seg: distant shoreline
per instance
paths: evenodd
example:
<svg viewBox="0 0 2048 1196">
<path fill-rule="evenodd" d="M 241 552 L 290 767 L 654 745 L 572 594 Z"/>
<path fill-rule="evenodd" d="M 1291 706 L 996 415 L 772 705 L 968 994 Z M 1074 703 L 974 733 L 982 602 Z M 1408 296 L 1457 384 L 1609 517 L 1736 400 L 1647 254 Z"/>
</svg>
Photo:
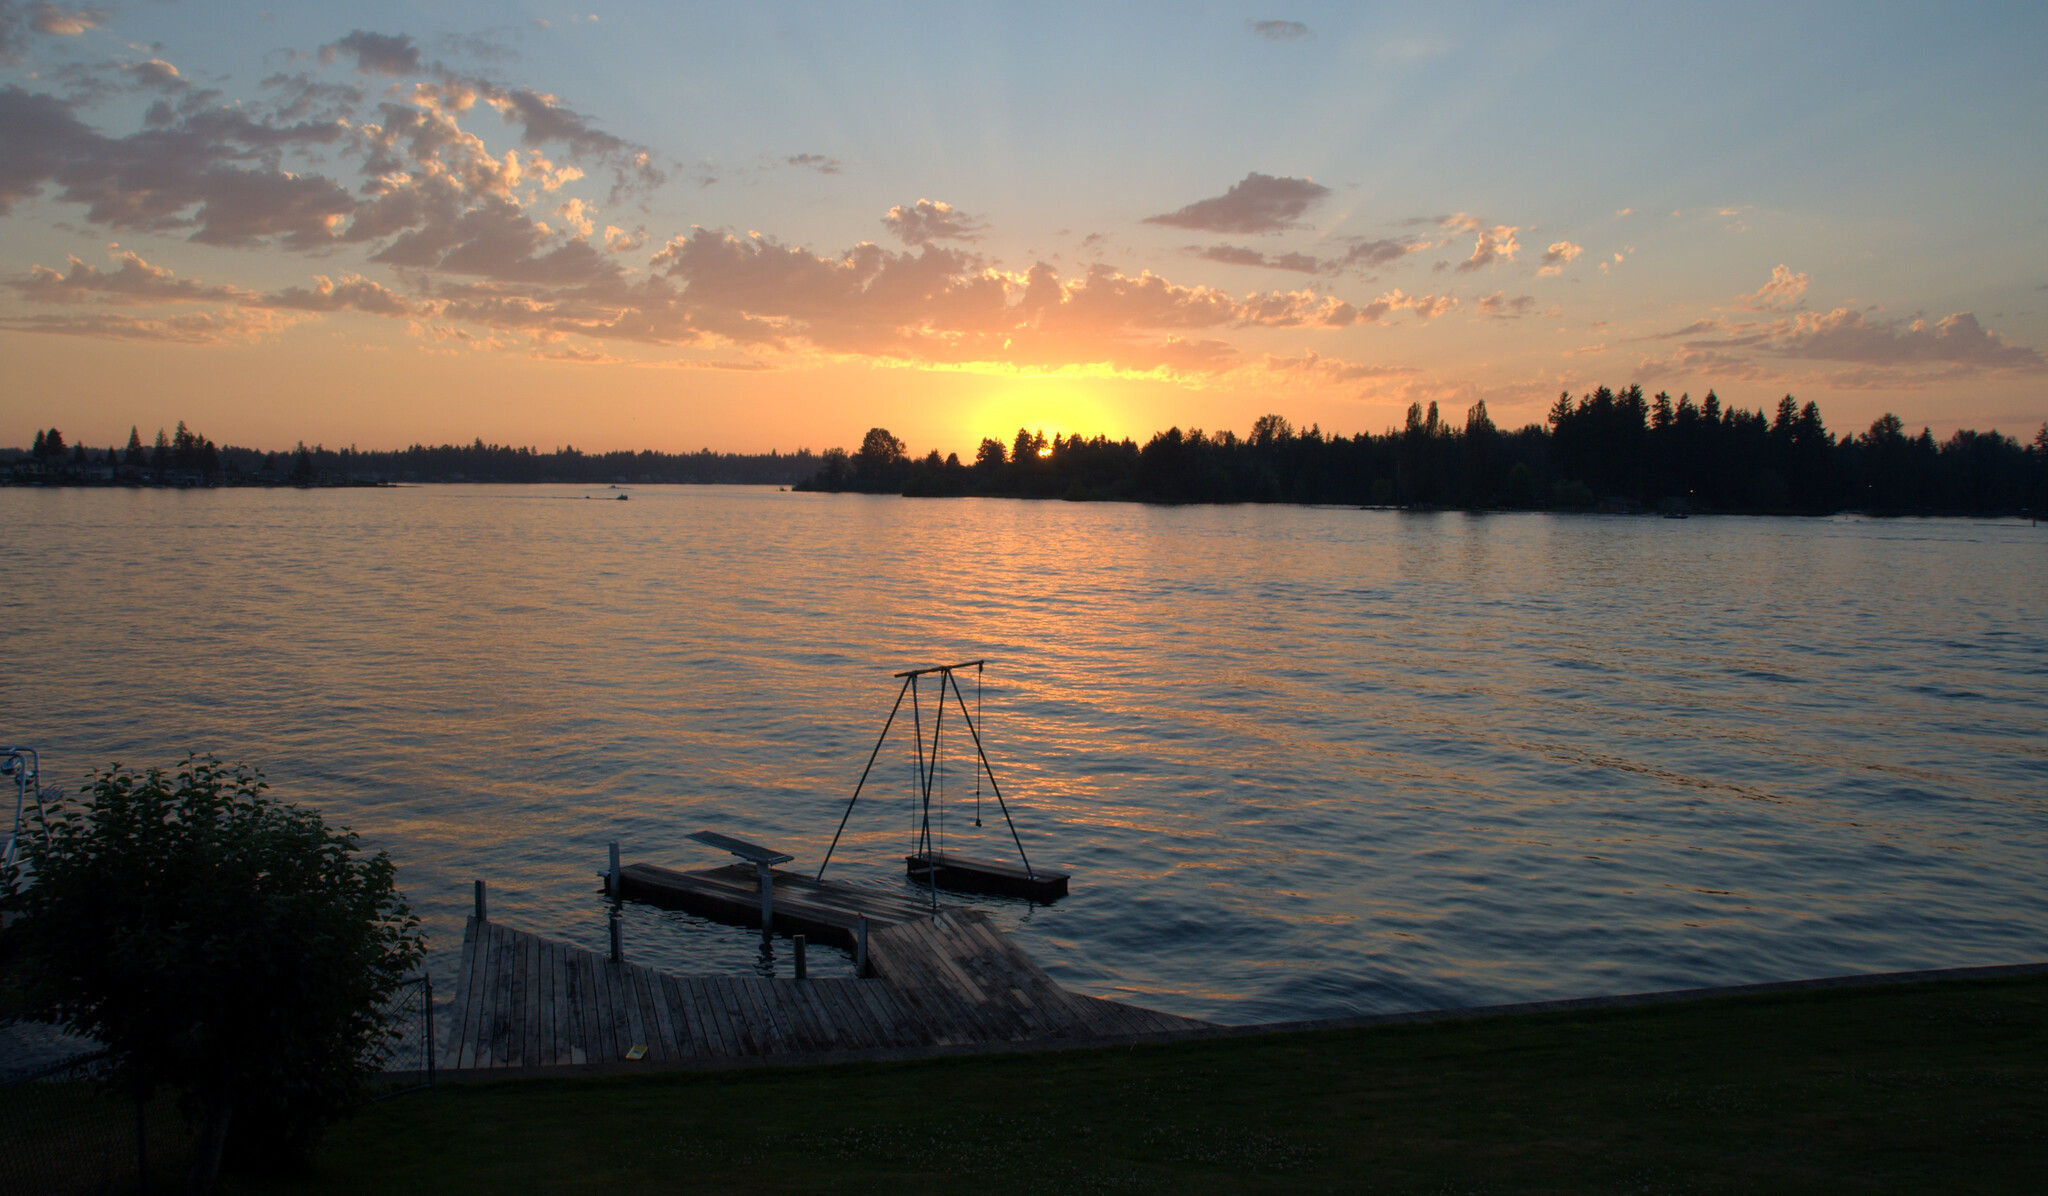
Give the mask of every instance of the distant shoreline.
<svg viewBox="0 0 2048 1196">
<path fill-rule="evenodd" d="M 109 490 L 336 489 L 405 489 L 431 485 L 560 486 L 606 487 L 623 491 L 639 486 L 741 485 L 801 492 L 904 498 L 984 498 L 1034 502 L 1103 502 L 1158 506 L 1294 506 L 1414 514 L 1446 514 L 1499 515 L 1540 513 L 1656 517 L 1680 519 L 1713 516 L 1822 518 L 1846 514 L 1875 519 L 1923 518 L 2039 520 L 2038 514 L 2029 508 L 1947 508 L 1802 510 L 1786 508 L 1692 508 L 1676 514 L 1632 503 L 1514 507 L 1376 503 L 1246 498 L 1181 500 L 1113 495 L 1064 495 L 1017 493 L 880 493 L 761 482 L 691 481 L 594 482 L 555 478 L 515 481 L 461 478 L 407 479 L 325 478 L 312 482 L 295 482 L 241 477 L 208 481 L 164 480 L 19 479 L 0 475 L 0 488 Z"/>
</svg>

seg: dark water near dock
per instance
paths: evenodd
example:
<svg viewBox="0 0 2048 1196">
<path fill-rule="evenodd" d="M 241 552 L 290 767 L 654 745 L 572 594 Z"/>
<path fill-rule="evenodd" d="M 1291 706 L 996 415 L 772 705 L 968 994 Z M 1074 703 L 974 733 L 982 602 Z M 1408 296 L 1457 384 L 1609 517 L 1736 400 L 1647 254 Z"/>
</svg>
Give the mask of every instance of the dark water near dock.
<svg viewBox="0 0 2048 1196">
<path fill-rule="evenodd" d="M 727 859 L 683 837 L 707 826 L 780 847 L 815 867 L 906 668 L 985 656 L 988 746 L 1034 859 L 1074 871 L 1074 894 L 1051 907 L 975 898 L 1066 986 L 1185 1015 L 1237 1022 L 2040 959 L 2048 955 L 2048 529 L 2004 522 L 1423 515 L 1284 507 L 1185 508 L 799 495 L 754 488 L 635 488 L 628 503 L 582 487 L 446 487 L 382 491 L 0 491 L 10 547 L 0 739 L 41 747 L 48 780 L 66 785 L 105 762 L 167 763 L 194 749 L 261 764 L 281 796 L 310 803 L 392 854 L 430 932 L 437 983 L 450 985 L 472 878 L 489 879 L 495 918 L 601 951 L 607 930 L 596 878 L 616 837 L 627 859 L 699 868 Z M 897 884 L 911 836 L 908 741 L 886 752 L 831 873 Z M 749 933 L 636 907 L 624 932 L 630 957 L 668 970 L 746 972 L 760 963 Z M 972 777 L 959 756 L 946 781 L 948 847 L 998 854 L 999 819 L 971 827 Z"/>
</svg>

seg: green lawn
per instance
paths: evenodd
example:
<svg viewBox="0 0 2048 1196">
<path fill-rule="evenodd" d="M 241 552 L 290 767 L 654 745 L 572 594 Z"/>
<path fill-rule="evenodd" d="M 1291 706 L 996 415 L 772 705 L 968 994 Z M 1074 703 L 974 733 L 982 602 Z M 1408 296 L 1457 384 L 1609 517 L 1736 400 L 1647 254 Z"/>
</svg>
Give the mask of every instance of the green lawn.
<svg viewBox="0 0 2048 1196">
<path fill-rule="evenodd" d="M 1593 1192 L 2007 1192 L 2048 1190 L 2048 976 L 1820 991 L 1662 1006 L 1067 1052 L 816 1067 L 454 1085 L 385 1102 L 335 1130 L 314 1174 L 284 1189 L 236 1181 L 223 1190 L 373 1193 L 892 1192 Z"/>
</svg>

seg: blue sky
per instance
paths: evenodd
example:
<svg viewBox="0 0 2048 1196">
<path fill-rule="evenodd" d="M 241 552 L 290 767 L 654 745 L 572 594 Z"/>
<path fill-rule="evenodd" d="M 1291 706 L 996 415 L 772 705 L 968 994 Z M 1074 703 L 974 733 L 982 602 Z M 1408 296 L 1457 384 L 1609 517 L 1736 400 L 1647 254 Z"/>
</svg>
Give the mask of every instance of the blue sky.
<svg viewBox="0 0 2048 1196">
<path fill-rule="evenodd" d="M 1395 425 L 1410 402 L 1489 406 L 1498 424 L 1535 421 L 1560 390 L 1629 384 L 1768 407 L 1784 392 L 1819 400 L 1835 432 L 1855 432 L 1884 410 L 1938 429 L 1995 426 L 2026 439 L 2048 414 L 2046 20 L 2037 7 L 1512 5 L 1014 6 L 357 4 L 346 9 L 158 2 L 89 6 L 0 0 L 0 162 L 0 337 L 19 381 L 0 398 L 7 427 L 69 424 L 92 443 L 181 418 L 235 443 L 497 440 L 592 447 L 826 447 L 882 423 L 922 447 L 959 450 L 1020 425 L 1141 437 L 1169 423 L 1243 430 L 1267 410 L 1345 432 Z M 432 144 L 396 132 L 425 113 L 440 131 Z M 173 152 L 206 158 L 177 179 Z"/>
</svg>

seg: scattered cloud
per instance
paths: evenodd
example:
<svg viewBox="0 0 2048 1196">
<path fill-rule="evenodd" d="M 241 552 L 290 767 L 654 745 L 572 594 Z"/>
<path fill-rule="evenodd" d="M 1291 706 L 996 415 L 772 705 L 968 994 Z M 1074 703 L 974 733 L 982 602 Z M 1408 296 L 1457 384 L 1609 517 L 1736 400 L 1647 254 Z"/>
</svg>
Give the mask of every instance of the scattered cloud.
<svg viewBox="0 0 2048 1196">
<path fill-rule="evenodd" d="M 114 270 L 102 270 L 70 255 L 68 273 L 34 264 L 26 277 L 10 280 L 6 284 L 27 299 L 37 303 L 143 305 L 166 303 L 221 302 L 250 297 L 233 286 L 203 284 L 191 279 L 177 279 L 170 270 L 153 266 L 136 254 L 111 245 L 109 254 L 118 265 Z"/>
<path fill-rule="evenodd" d="M 1808 288 L 1810 279 L 1806 273 L 1795 273 L 1782 263 L 1773 268 L 1771 279 L 1756 291 L 1736 298 L 1734 305 L 1738 310 L 1753 311 L 1774 311 L 1787 309 L 1799 304 Z"/>
<path fill-rule="evenodd" d="M 583 199 L 571 197 L 555 209 L 555 215 L 563 221 L 566 227 L 572 229 L 580 236 L 589 237 L 595 230 L 595 224 L 590 214 L 594 211 Z"/>
<path fill-rule="evenodd" d="M 409 76 L 420 73 L 422 64 L 418 47 L 409 36 L 379 34 L 358 29 L 345 37 L 322 46 L 319 51 L 320 62 L 331 64 L 344 54 L 354 59 L 356 72 L 366 75 Z"/>
<path fill-rule="evenodd" d="M 1479 231 L 1472 256 L 1455 268 L 1459 272 L 1471 272 L 1505 261 L 1512 261 L 1519 247 L 1515 235 L 1518 230 L 1516 226 L 1497 225 L 1492 228 Z"/>
<path fill-rule="evenodd" d="M 1786 356 L 1873 364 L 1944 363 L 1980 368 L 2041 372 L 2048 364 L 2038 350 L 2011 344 L 1995 332 L 1983 327 L 1972 312 L 1955 313 L 1931 323 L 1923 318 L 1899 322 L 1875 321 L 1852 309 L 1838 307 L 1825 315 L 1802 313 L 1768 324 L 1756 341 L 1763 347 Z"/>
<path fill-rule="evenodd" d="M 839 159 L 813 153 L 803 153 L 795 155 L 787 156 L 784 160 L 786 164 L 815 171 L 821 174 L 837 174 L 841 172 L 842 164 Z"/>
<path fill-rule="evenodd" d="M 1248 266 L 1312 274 L 1321 272 L 1326 268 L 1324 262 L 1312 256 L 1294 252 L 1276 255 L 1270 255 L 1254 249 L 1223 244 L 1206 247 L 1190 246 L 1187 251 L 1205 260 L 1234 265 Z"/>
<path fill-rule="evenodd" d="M 1616 210 L 1614 214 L 1616 218 L 1623 218 L 1631 216 L 1635 214 L 1635 209 L 1631 207 L 1626 207 Z M 1674 215 L 1678 214 L 1674 212 Z"/>
<path fill-rule="evenodd" d="M 429 307 L 411 302 L 380 284 L 357 275 L 344 275 L 338 283 L 324 275 L 316 276 L 314 288 L 293 287 L 266 294 L 254 300 L 252 305 L 266 308 L 319 313 L 352 310 L 374 315 L 411 317 L 425 314 Z"/>
<path fill-rule="evenodd" d="M 70 8 L 51 3 L 24 3 L 19 0 L 0 0 L 0 65 L 18 63 L 32 33 L 50 36 L 77 36 L 106 23 L 112 15 L 108 10 L 95 7 Z"/>
<path fill-rule="evenodd" d="M 648 234 L 644 226 L 637 227 L 630 233 L 616 225 L 607 225 L 604 230 L 604 243 L 607 250 L 614 253 L 626 253 L 640 248 L 645 244 Z"/>
<path fill-rule="evenodd" d="M 109 10 L 94 7 L 68 8 L 52 3 L 32 3 L 27 6 L 31 27 L 38 33 L 60 36 L 77 36 L 91 29 L 105 24 L 111 17 Z"/>
<path fill-rule="evenodd" d="M 243 343 L 270 338 L 296 322 L 298 317 L 268 311 L 231 307 L 211 312 L 194 312 L 160 318 L 139 317 L 109 312 L 56 315 L 0 316 L 0 330 L 191 345 Z"/>
<path fill-rule="evenodd" d="M 1786 362 L 1840 367 L 1814 376 L 1829 386 L 1908 388 L 1989 373 L 2029 375 L 2048 373 L 2048 361 L 2039 350 L 2014 344 L 1983 325 L 1972 312 L 1955 313 L 1941 319 L 1883 320 L 1850 308 L 1839 307 L 1828 313 L 1794 312 L 1763 320 L 1702 319 L 1657 339 L 1681 341 L 1667 356 L 1646 358 L 1638 369 L 1638 380 L 1680 376 L 1757 380 L 1781 374 Z"/>
<path fill-rule="evenodd" d="M 1222 233 L 1267 233 L 1291 229 L 1305 212 L 1328 195 L 1330 189 L 1305 178 L 1277 177 L 1251 172 L 1222 195 L 1197 201 L 1171 213 L 1149 217 L 1143 223 Z"/>
<path fill-rule="evenodd" d="M 1311 30 L 1300 21 L 1269 19 L 1267 20 L 1246 20 L 1246 29 L 1254 35 L 1270 41 L 1286 41 L 1312 36 Z"/>
<path fill-rule="evenodd" d="M 1528 314 L 1536 308 L 1537 300 L 1532 296 L 1524 295 L 1509 299 L 1499 290 L 1490 295 L 1481 297 L 1475 305 L 1479 315 L 1497 319 L 1515 319 Z"/>
<path fill-rule="evenodd" d="M 1581 255 L 1583 247 L 1568 241 L 1560 241 L 1551 244 L 1541 258 L 1537 276 L 1554 276 L 1560 274 L 1564 267 Z"/>
<path fill-rule="evenodd" d="M 948 203 L 921 198 L 914 205 L 894 205 L 881 219 L 891 232 L 906 244 L 915 247 L 939 241 L 957 241 L 970 242 L 978 239 L 983 227 L 972 217 L 955 209 Z"/>
<path fill-rule="evenodd" d="M 506 39 L 518 39 L 519 29 L 508 26 L 471 35 L 445 34 L 437 40 L 436 47 L 439 53 L 452 56 L 462 56 L 481 61 L 501 64 L 519 61 L 523 54 Z"/>
<path fill-rule="evenodd" d="M 1417 367 L 1363 364 L 1323 356 L 1309 349 L 1299 356 L 1283 357 L 1267 354 L 1260 359 L 1258 367 L 1269 373 L 1302 377 L 1325 383 L 1343 383 L 1412 376 L 1423 372 Z"/>
</svg>

